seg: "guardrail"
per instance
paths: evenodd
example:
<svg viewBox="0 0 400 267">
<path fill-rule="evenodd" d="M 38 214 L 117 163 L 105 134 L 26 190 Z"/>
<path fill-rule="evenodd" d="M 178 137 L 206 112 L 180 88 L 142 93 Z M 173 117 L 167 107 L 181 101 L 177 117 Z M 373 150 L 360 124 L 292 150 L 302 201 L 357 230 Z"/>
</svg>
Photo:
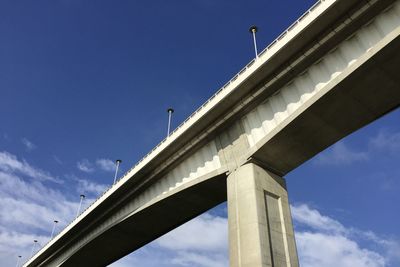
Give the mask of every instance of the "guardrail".
<svg viewBox="0 0 400 267">
<path fill-rule="evenodd" d="M 26 262 L 33 258 L 46 247 L 46 245 L 59 236 L 63 231 L 65 229 L 76 221 L 80 220 L 81 215 L 88 209 L 98 202 L 103 195 L 104 195 L 111 189 L 120 183 L 123 179 L 127 177 L 131 171 L 135 169 L 138 165 L 153 154 L 156 149 L 157 149 L 168 140 L 178 137 L 177 132 L 184 126 L 197 114 L 203 109 L 208 106 L 211 101 L 222 92 L 239 77 L 248 71 L 249 68 L 255 63 L 257 59 L 253 59 L 235 75 L 204 103 L 197 109 L 187 118 L 178 126 L 171 132 L 169 136 L 165 138 L 159 143 L 149 152 L 119 178 L 116 183 L 112 185 L 108 188 L 94 201 L 88 206 L 75 218 L 61 231 L 50 240 L 38 251 L 29 259 Z M 265 48 L 258 54 L 259 58 L 269 51 L 285 37 L 290 32 L 302 21 L 319 6 L 327 0 L 318 0 L 314 5 L 305 12 L 302 16 L 292 24 L 281 34 Z"/>
<path fill-rule="evenodd" d="M 165 138 L 148 153 L 141 159 L 128 171 L 118 180 L 120 180 L 126 176 L 132 170 L 144 160 L 152 154 L 153 152 L 170 138 L 191 119 L 210 103 L 212 99 L 213 99 L 217 96 L 223 91 L 233 82 L 240 76 L 243 74 L 255 63 L 256 59 L 253 59 L 243 68 L 214 94 L 204 103 L 196 110 L 184 121 L 171 132 L 170 136 Z M 319 0 L 296 21 L 291 25 L 280 35 L 270 44 L 263 50 L 258 54 L 259 57 L 266 53 L 266 52 L 270 50 L 292 30 L 296 27 L 295 26 L 311 13 L 314 9 L 320 5 L 325 0 Z"/>
</svg>

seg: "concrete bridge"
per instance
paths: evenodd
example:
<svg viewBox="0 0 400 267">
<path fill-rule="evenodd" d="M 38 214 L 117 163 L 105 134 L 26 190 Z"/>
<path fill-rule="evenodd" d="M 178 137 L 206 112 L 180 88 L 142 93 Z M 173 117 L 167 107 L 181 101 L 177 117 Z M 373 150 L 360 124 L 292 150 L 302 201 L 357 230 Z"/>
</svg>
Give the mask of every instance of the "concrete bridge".
<svg viewBox="0 0 400 267">
<path fill-rule="evenodd" d="M 230 266 L 299 266 L 285 183 L 283 176 L 337 141 L 400 106 L 400 0 L 320 0 L 262 52 L 172 133 L 76 219 L 27 262 L 23 266 L 106 266 L 220 203 L 227 201 L 228 207 Z"/>
</svg>

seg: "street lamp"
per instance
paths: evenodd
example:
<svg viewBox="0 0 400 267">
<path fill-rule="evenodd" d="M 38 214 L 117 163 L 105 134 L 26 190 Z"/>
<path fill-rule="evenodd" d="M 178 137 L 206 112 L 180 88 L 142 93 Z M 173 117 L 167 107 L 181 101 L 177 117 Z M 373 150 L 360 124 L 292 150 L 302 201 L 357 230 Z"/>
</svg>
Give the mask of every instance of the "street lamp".
<svg viewBox="0 0 400 267">
<path fill-rule="evenodd" d="M 32 248 L 31 255 L 30 253 L 30 257 L 31 259 L 34 253 L 34 250 L 37 242 L 39 241 L 35 240 L 34 241 Z"/>
<path fill-rule="evenodd" d="M 118 171 L 120 163 L 121 165 L 122 160 L 118 159 L 116 161 L 116 169 L 115 173 L 114 180 L 113 184 L 117 183 L 116 182 Z"/>
<path fill-rule="evenodd" d="M 83 200 L 85 197 L 84 193 L 83 195 L 82 193 L 80 196 L 80 201 L 77 212 L 76 217 L 77 218 L 80 212 L 80 211 L 82 204 Z"/>
<path fill-rule="evenodd" d="M 20 261 L 22 256 L 20 255 L 19 255 L 17 260 L 16 267 L 18 267 L 20 263 Z"/>
<path fill-rule="evenodd" d="M 53 238 L 56 226 L 56 224 L 60 221 L 55 220 L 52 222 L 54 222 L 51 234 L 50 240 Z"/>
<path fill-rule="evenodd" d="M 168 113 L 168 124 L 167 137 L 171 136 L 170 135 L 171 126 L 172 116 L 173 112 L 174 114 L 174 109 L 170 108 L 169 107 L 167 111 Z"/>
<path fill-rule="evenodd" d="M 255 52 L 256 59 L 258 59 L 258 51 L 257 47 L 256 34 L 257 30 L 258 32 L 258 27 L 253 25 L 254 26 L 251 26 L 249 30 L 253 37 L 254 48 Z"/>
</svg>

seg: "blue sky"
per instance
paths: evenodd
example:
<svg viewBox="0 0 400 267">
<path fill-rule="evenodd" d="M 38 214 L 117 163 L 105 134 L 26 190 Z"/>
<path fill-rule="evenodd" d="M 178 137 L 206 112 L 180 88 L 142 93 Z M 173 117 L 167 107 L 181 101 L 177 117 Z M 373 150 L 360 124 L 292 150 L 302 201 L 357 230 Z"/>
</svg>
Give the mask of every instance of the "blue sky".
<svg viewBox="0 0 400 267">
<path fill-rule="evenodd" d="M 127 170 L 161 140 L 166 136 L 167 109 L 170 105 L 176 109 L 173 121 L 175 127 L 253 58 L 253 51 L 248 27 L 254 23 L 259 26 L 258 43 L 262 49 L 312 5 L 314 1 L 224 1 L 203 0 L 137 1 L 83 1 L 71 0 L 23 1 L 3 0 L 0 4 L 0 259 L 2 266 L 14 266 L 19 253 L 26 260 L 31 251 L 34 238 L 40 243 L 35 250 L 48 241 L 54 219 L 59 219 L 58 232 L 74 217 L 81 192 L 87 195 L 84 206 L 94 200 L 113 180 L 113 159 L 122 158 L 122 172 Z M 336 144 L 289 174 L 287 180 L 302 266 L 398 266 L 400 262 L 400 213 L 397 205 L 400 201 L 400 111 L 397 110 Z M 113 266 L 227 266 L 226 206 L 223 204 L 118 262 Z"/>
</svg>

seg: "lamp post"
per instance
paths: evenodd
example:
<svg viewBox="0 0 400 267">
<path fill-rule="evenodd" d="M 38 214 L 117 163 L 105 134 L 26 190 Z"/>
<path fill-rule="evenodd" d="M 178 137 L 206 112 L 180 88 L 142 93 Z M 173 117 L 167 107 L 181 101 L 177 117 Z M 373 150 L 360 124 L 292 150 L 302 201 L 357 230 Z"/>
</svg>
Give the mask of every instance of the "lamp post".
<svg viewBox="0 0 400 267">
<path fill-rule="evenodd" d="M 80 196 L 80 201 L 77 212 L 76 217 L 77 218 L 80 212 L 80 211 L 82 204 L 83 200 L 85 197 L 84 193 L 83 195 L 82 193 Z"/>
<path fill-rule="evenodd" d="M 170 135 L 171 126 L 172 116 L 173 112 L 174 114 L 174 109 L 170 108 L 169 107 L 167 111 L 168 113 L 168 124 L 167 137 L 171 136 Z"/>
<path fill-rule="evenodd" d="M 17 264 L 16 262 L 16 267 L 18 267 L 20 263 L 21 257 L 23 256 L 19 255 L 18 254 Z"/>
<path fill-rule="evenodd" d="M 120 163 L 121 165 L 122 160 L 118 159 L 116 161 L 116 169 L 115 173 L 114 180 L 113 184 L 117 183 L 116 182 L 118 171 Z"/>
<path fill-rule="evenodd" d="M 30 253 L 30 257 L 31 259 L 34 254 L 34 251 L 36 244 L 38 241 L 36 240 L 35 239 L 32 247 L 31 255 Z"/>
<path fill-rule="evenodd" d="M 251 26 L 249 30 L 252 35 L 253 39 L 255 54 L 256 59 L 258 59 L 258 51 L 257 47 L 256 34 L 257 30 L 258 32 L 258 27 L 253 25 L 254 26 Z"/>
<path fill-rule="evenodd" d="M 51 234 L 50 240 L 53 238 L 56 226 L 56 224 L 60 221 L 55 220 L 52 222 L 54 222 Z"/>
</svg>

